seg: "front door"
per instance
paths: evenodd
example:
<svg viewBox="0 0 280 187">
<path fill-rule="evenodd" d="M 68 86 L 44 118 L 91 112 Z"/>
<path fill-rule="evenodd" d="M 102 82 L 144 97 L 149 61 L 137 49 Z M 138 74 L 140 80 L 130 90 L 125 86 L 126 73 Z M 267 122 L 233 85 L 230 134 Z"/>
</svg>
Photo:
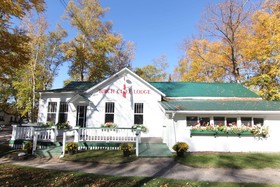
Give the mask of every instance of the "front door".
<svg viewBox="0 0 280 187">
<path fill-rule="evenodd" d="M 87 106 L 78 105 L 77 108 L 77 117 L 76 126 L 85 127 L 86 127 L 86 120 L 87 110 Z"/>
</svg>

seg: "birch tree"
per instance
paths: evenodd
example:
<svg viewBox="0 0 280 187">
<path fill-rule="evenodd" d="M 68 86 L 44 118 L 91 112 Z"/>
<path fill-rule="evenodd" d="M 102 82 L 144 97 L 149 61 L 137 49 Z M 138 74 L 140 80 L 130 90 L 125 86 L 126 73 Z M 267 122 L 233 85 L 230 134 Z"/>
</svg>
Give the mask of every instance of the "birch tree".
<svg viewBox="0 0 280 187">
<path fill-rule="evenodd" d="M 113 74 L 121 68 L 130 66 L 130 62 L 133 57 L 133 52 L 131 52 L 132 48 L 130 48 L 129 43 L 125 44 L 124 41 L 120 35 L 112 32 L 112 21 L 101 21 L 108 9 L 102 8 L 98 0 L 78 0 L 76 1 L 70 1 L 66 9 L 65 18 L 69 20 L 71 24 L 77 31 L 76 37 L 70 41 L 64 44 L 65 57 L 71 62 L 69 73 L 72 79 L 82 81 L 90 80 L 93 81 L 99 81 Z M 117 59 L 122 61 L 116 62 Z"/>
</svg>

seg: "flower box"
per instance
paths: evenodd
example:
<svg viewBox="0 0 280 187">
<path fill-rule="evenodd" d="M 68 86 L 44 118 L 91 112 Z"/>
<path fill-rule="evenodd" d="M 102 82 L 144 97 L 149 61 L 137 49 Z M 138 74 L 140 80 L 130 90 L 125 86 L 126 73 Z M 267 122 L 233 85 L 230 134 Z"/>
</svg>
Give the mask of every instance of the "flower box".
<svg viewBox="0 0 280 187">
<path fill-rule="evenodd" d="M 223 131 L 218 131 L 202 130 L 191 130 L 190 136 L 192 137 L 193 136 L 208 136 L 206 135 L 210 136 L 212 135 L 216 137 L 217 136 L 229 136 L 227 135 L 236 136 L 243 136 L 241 135 L 248 136 L 254 136 L 250 131 L 246 131 L 238 133 L 230 131 L 227 132 Z"/>
<path fill-rule="evenodd" d="M 191 130 L 191 136 L 194 135 L 215 135 L 216 133 L 216 131 L 202 130 Z"/>
</svg>

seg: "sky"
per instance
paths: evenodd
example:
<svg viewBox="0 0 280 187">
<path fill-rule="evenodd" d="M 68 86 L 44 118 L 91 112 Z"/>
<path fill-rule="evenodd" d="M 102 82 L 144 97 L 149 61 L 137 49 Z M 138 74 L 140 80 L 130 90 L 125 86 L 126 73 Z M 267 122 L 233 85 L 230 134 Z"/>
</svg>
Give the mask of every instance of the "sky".
<svg viewBox="0 0 280 187">
<path fill-rule="evenodd" d="M 132 41 L 135 45 L 135 58 L 131 63 L 133 68 L 140 67 L 153 63 L 153 60 L 164 54 L 167 58 L 167 63 L 169 64 L 168 73 L 172 73 L 179 60 L 184 54 L 184 52 L 181 47 L 184 40 L 189 39 L 198 33 L 198 23 L 203 12 L 209 3 L 217 3 L 219 0 L 99 0 L 103 8 L 111 8 L 105 15 L 104 20 L 107 21 L 111 20 L 113 24 L 113 32 L 119 33 L 127 41 Z M 70 25 L 68 21 L 62 18 L 65 8 L 59 0 L 45 0 L 46 4 L 46 16 L 49 23 L 49 30 L 53 30 L 58 22 L 68 31 L 68 38 L 74 38 L 76 32 Z M 69 64 L 65 63 L 60 69 L 57 76 L 54 81 L 53 88 L 59 88 L 63 87 L 63 81 L 69 78 L 68 74 L 68 68 Z M 66 4 L 69 0 L 65 0 Z"/>
</svg>

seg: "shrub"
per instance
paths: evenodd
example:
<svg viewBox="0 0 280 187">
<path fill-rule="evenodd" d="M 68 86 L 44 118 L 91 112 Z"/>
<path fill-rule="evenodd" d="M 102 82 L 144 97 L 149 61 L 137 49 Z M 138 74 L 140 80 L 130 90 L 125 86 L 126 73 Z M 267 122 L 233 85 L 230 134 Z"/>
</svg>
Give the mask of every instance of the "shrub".
<svg viewBox="0 0 280 187">
<path fill-rule="evenodd" d="M 178 142 L 172 147 L 175 152 L 176 150 L 177 157 L 183 157 L 185 152 L 189 149 L 189 147 L 187 143 L 183 142 Z"/>
<path fill-rule="evenodd" d="M 33 145 L 34 144 L 30 141 L 24 141 L 23 144 L 23 150 L 26 150 L 28 154 L 29 153 L 32 153 Z"/>
<path fill-rule="evenodd" d="M 134 149 L 134 145 L 131 143 L 124 143 L 120 144 L 119 148 L 120 146 L 120 148 L 123 152 L 124 156 L 129 156 L 132 152 Z"/>
<path fill-rule="evenodd" d="M 74 142 L 70 142 L 66 144 L 65 150 L 68 151 L 69 154 L 73 154 L 77 152 L 78 150 L 78 144 Z"/>
</svg>

